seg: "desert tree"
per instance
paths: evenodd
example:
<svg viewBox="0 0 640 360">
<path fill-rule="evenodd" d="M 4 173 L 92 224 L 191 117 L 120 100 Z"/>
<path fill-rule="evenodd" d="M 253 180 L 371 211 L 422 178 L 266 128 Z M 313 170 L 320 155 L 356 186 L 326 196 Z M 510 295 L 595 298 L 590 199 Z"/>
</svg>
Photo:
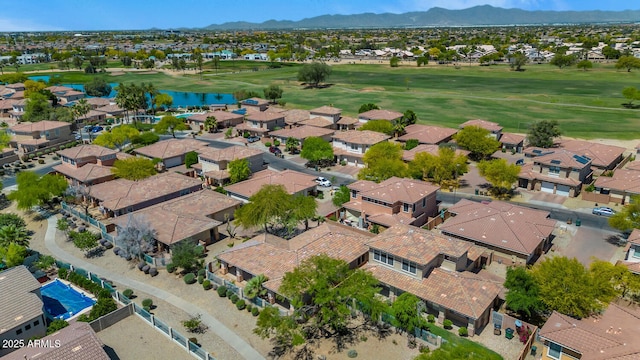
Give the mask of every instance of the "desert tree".
<svg viewBox="0 0 640 360">
<path fill-rule="evenodd" d="M 142 258 L 145 253 L 152 252 L 156 243 L 157 231 L 152 227 L 151 223 L 147 221 L 145 217 L 141 215 L 128 214 L 127 223 L 123 226 L 117 226 L 117 235 L 114 242 L 129 255 Z"/>
</svg>

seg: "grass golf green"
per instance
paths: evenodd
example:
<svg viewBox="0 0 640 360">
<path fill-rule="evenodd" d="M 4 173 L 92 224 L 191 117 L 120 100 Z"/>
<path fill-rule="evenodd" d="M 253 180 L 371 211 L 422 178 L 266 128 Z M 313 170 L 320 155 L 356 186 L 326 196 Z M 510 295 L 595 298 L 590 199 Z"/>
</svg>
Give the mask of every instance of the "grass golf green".
<svg viewBox="0 0 640 360">
<path fill-rule="evenodd" d="M 378 104 L 381 108 L 403 112 L 410 109 L 416 112 L 420 123 L 454 127 L 469 119 L 479 118 L 500 123 L 506 131 L 525 132 L 531 122 L 542 120 L 558 120 L 564 135 L 585 138 L 606 138 L 630 140 L 640 137 L 640 110 L 627 108 L 622 105 L 628 101 L 620 94 L 623 88 L 637 85 L 640 79 L 640 71 L 619 71 L 611 64 L 594 64 L 594 68 L 587 71 L 570 68 L 559 69 L 547 64 L 528 64 L 522 72 L 512 71 L 505 65 L 483 67 L 465 64 L 458 67 L 441 65 L 421 67 L 405 64 L 393 69 L 386 64 L 332 64 L 332 73 L 327 80 L 328 86 L 320 89 L 304 87 L 296 78 L 299 65 L 289 64 L 280 68 L 269 69 L 266 63 L 234 62 L 221 61 L 219 69 L 206 69 L 203 75 L 185 75 L 177 71 L 174 75 L 129 73 L 117 76 L 105 75 L 108 82 L 153 82 L 157 89 L 184 91 L 230 93 L 242 89 L 260 92 L 269 84 L 278 84 L 283 90 L 283 100 L 288 108 L 312 108 L 324 105 L 332 105 L 342 109 L 344 115 L 355 116 L 361 104 L 370 102 Z M 86 82 L 93 76 L 80 73 L 67 72 L 62 74 L 62 82 Z"/>
</svg>

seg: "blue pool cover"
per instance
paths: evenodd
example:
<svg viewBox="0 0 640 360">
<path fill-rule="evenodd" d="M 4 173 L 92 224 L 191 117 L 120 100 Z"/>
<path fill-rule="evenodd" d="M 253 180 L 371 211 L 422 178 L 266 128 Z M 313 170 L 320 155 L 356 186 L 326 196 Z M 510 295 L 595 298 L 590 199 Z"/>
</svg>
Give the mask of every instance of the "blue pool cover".
<svg viewBox="0 0 640 360">
<path fill-rule="evenodd" d="M 45 311 L 53 318 L 68 319 L 87 308 L 93 306 L 96 301 L 79 292 L 67 285 L 57 279 L 41 287 L 41 291 L 42 299 L 44 303 Z"/>
</svg>

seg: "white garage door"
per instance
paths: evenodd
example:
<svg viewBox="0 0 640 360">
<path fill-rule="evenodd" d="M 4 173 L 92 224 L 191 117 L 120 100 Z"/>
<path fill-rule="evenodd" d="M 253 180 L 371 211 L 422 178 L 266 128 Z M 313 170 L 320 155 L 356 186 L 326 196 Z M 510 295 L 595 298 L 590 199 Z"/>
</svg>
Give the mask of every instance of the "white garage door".
<svg viewBox="0 0 640 360">
<path fill-rule="evenodd" d="M 558 195 L 565 196 L 569 196 L 570 187 L 565 185 L 557 185 L 556 194 Z"/>
<path fill-rule="evenodd" d="M 541 191 L 544 192 L 549 193 L 553 193 L 554 189 L 554 184 L 549 182 L 542 182 L 541 187 Z"/>
</svg>

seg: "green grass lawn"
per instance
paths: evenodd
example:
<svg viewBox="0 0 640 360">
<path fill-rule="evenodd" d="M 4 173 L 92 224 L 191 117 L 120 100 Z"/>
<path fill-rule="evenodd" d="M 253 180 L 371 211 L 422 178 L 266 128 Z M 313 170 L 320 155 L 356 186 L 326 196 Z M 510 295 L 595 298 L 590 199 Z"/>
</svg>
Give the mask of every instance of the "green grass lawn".
<svg viewBox="0 0 640 360">
<path fill-rule="evenodd" d="M 187 91 L 231 93 L 240 89 L 262 91 L 268 84 L 277 84 L 284 90 L 283 97 L 287 108 L 313 108 L 328 104 L 341 108 L 344 115 L 355 116 L 362 103 L 373 102 L 383 108 L 403 112 L 408 109 L 415 111 L 421 123 L 455 127 L 466 120 L 479 118 L 500 123 L 508 131 L 524 132 L 531 122 L 546 119 L 558 120 L 564 135 L 586 138 L 607 138 L 630 139 L 640 138 L 640 110 L 623 108 L 622 103 L 627 101 L 620 93 L 625 86 L 637 86 L 640 81 L 640 71 L 616 71 L 613 64 L 597 65 L 587 72 L 573 68 L 559 69 L 550 65 L 527 65 L 524 72 L 514 72 L 504 65 L 484 67 L 463 65 L 459 68 L 444 65 L 426 67 L 404 66 L 390 68 L 387 64 L 377 65 L 354 64 L 332 65 L 332 73 L 328 80 L 330 86 L 322 89 L 307 89 L 297 81 L 298 64 L 285 64 L 280 68 L 270 69 L 267 62 L 221 61 L 218 71 L 207 69 L 203 75 L 128 74 L 108 77 L 109 82 L 152 82 L 160 89 Z M 82 73 L 62 72 L 63 82 L 85 82 L 92 77 Z"/>
</svg>

